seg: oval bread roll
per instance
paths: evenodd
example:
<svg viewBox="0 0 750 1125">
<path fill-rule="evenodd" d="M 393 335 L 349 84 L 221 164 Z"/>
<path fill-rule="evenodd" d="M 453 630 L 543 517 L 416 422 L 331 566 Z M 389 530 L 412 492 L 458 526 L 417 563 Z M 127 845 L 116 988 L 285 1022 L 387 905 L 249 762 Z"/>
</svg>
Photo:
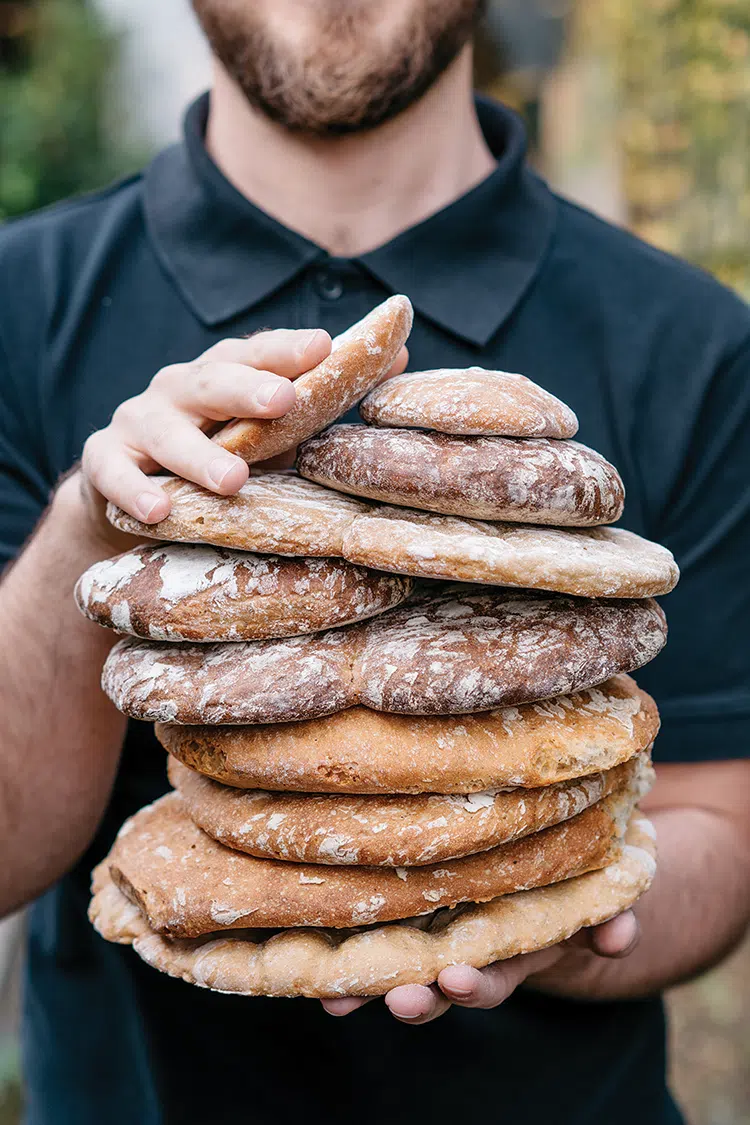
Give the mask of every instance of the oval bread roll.
<svg viewBox="0 0 750 1125">
<path fill-rule="evenodd" d="M 471 367 L 467 369 L 445 369 L 406 373 L 389 380 L 369 393 L 360 406 L 360 412 L 365 422 L 379 426 L 418 427 L 450 434 L 520 437 L 572 438 L 578 430 L 578 421 L 573 411 L 557 398 L 521 374 Z"/>
<path fill-rule="evenodd" d="M 341 559 L 289 558 L 257 555 L 205 546 L 166 544 L 155 546 L 140 546 L 113 559 L 96 563 L 81 577 L 75 589 L 79 609 L 92 620 L 126 634 L 159 640 L 210 642 L 290 637 L 359 621 L 400 604 L 412 592 L 413 580 L 357 567 Z"/>
<path fill-rule="evenodd" d="M 358 706 L 327 717 L 300 722 L 250 726 L 186 726 L 158 723 L 155 734 L 167 751 L 185 765 L 228 786 L 247 789 L 332 794 L 475 794 L 497 787 L 541 788 L 609 770 L 643 752 L 652 744 L 660 728 L 656 703 L 626 675 L 617 675 L 601 685 L 551 699 L 462 716 L 418 717 L 380 713 Z"/>
<path fill-rule="evenodd" d="M 653 770 L 637 757 L 606 772 L 535 789 L 492 789 L 470 795 L 360 796 L 275 793 L 234 789 L 211 780 L 170 758 L 168 776 L 180 795 L 192 820 L 214 839 L 228 847 L 262 858 L 337 866 L 362 865 L 412 867 L 459 858 L 509 842 L 569 819 L 640 776 L 642 794 L 651 786 Z"/>
<path fill-rule="evenodd" d="M 471 518 L 556 526 L 593 526 L 615 522 L 623 512 L 624 490 L 619 474 L 601 455 L 577 442 L 493 437 L 463 437 L 401 429 L 381 429 L 354 424 L 334 426 L 302 444 L 296 465 L 302 477 L 355 496 L 390 504 Z"/>
<path fill-rule="evenodd" d="M 212 438 L 216 443 L 250 463 L 263 461 L 295 447 L 303 440 L 334 422 L 352 407 L 385 376 L 394 363 L 411 331 L 413 316 L 411 302 L 404 295 L 396 295 L 382 303 L 363 319 L 334 340 L 331 355 L 295 381 L 297 401 L 287 414 L 272 420 L 238 419 L 227 424 Z"/>
<path fill-rule="evenodd" d="M 162 644 L 129 638 L 119 642 L 110 652 L 103 673 L 103 689 L 121 710 L 135 718 L 189 724 L 234 724 L 287 722 L 327 715 L 361 703 L 375 710 L 415 715 L 466 714 L 555 696 L 599 684 L 618 672 L 629 672 L 654 658 L 666 641 L 666 622 L 661 608 L 652 600 L 589 601 L 562 597 L 456 587 L 437 595 L 419 597 L 368 622 L 303 637 L 222 645 Z"/>
</svg>

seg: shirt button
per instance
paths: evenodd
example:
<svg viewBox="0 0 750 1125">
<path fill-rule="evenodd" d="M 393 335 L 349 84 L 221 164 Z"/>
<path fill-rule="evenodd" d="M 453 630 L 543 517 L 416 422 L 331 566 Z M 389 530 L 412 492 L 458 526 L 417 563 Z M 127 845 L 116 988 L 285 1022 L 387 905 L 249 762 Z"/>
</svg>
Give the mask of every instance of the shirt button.
<svg viewBox="0 0 750 1125">
<path fill-rule="evenodd" d="M 327 269 L 320 269 L 315 276 L 315 287 L 319 295 L 324 299 L 330 301 L 335 301 L 341 298 L 344 291 L 344 287 L 340 278 L 334 273 Z"/>
</svg>

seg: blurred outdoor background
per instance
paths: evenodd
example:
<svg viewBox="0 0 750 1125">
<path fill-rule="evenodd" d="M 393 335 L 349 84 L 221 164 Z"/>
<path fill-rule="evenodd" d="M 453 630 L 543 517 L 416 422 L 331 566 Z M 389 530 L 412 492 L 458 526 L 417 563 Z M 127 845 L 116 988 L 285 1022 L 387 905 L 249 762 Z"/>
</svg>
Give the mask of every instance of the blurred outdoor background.
<svg viewBox="0 0 750 1125">
<path fill-rule="evenodd" d="M 750 297 L 750 0 L 493 0 L 477 56 L 477 84 L 516 107 L 528 122 L 536 164 L 557 189 L 657 245 L 695 261 Z M 190 13 L 189 0 L 0 0 L 0 221 L 107 182 L 138 167 L 154 151 L 178 135 L 182 107 L 208 83 L 208 55 Z M 692 1125 L 750 1125 L 750 943 L 723 966 L 670 996 L 673 1084 Z M 15 1028 L 22 919 L 0 926 L 0 1125 L 16 1125 L 19 1118 L 20 1086 Z"/>
</svg>

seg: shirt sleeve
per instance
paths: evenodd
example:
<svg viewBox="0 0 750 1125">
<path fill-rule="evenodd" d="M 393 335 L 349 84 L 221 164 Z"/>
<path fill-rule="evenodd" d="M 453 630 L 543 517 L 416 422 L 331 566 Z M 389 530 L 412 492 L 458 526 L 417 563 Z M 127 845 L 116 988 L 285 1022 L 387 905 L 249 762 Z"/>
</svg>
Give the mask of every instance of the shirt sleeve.
<svg viewBox="0 0 750 1125">
<path fill-rule="evenodd" d="M 14 381 L 10 361 L 0 341 L 0 569 L 16 557 L 37 523 L 47 503 L 52 485 L 39 448 L 40 439 L 39 428 L 34 426 L 32 404 L 34 396 L 32 388 L 26 396 Z"/>
<path fill-rule="evenodd" d="M 662 716 L 662 730 L 655 747 L 656 760 L 691 761 L 745 757 L 750 750 L 750 340 L 714 373 L 695 421 L 677 483 L 653 536 L 672 550 L 681 569 L 681 580 L 675 591 L 662 600 L 670 628 L 667 646 L 652 664 L 637 673 L 638 683 L 655 697 Z"/>
</svg>

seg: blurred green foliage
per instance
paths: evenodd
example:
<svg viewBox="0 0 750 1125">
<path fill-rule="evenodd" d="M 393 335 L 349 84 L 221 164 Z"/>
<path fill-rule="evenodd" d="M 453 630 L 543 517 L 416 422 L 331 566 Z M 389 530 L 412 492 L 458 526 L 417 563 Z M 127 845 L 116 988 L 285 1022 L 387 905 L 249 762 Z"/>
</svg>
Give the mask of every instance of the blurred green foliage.
<svg viewBox="0 0 750 1125">
<path fill-rule="evenodd" d="M 117 38 L 85 0 L 39 0 L 30 6 L 30 25 L 19 46 L 18 58 L 0 68 L 0 219 L 48 205 L 55 200 L 105 184 L 122 170 L 123 160 L 108 135 L 105 117 L 107 79 L 117 55 Z"/>
</svg>

